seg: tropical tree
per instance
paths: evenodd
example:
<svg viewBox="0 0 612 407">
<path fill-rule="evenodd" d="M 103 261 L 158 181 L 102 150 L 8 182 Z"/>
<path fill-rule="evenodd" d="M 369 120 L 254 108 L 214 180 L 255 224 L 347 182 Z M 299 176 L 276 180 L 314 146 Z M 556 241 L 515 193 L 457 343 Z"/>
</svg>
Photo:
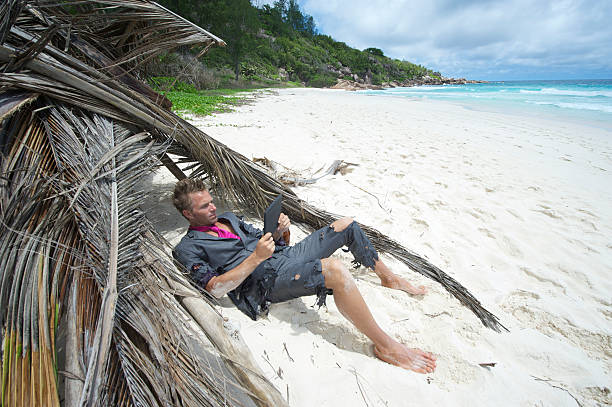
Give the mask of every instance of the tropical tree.
<svg viewBox="0 0 612 407">
<path fill-rule="evenodd" d="M 238 80 L 240 72 L 240 64 L 252 49 L 254 44 L 254 37 L 260 26 L 256 9 L 253 8 L 249 0 L 231 0 L 227 1 L 219 2 L 222 18 L 222 23 L 217 31 L 226 40 L 228 51 L 230 55 L 235 75 L 235 79 Z"/>
</svg>

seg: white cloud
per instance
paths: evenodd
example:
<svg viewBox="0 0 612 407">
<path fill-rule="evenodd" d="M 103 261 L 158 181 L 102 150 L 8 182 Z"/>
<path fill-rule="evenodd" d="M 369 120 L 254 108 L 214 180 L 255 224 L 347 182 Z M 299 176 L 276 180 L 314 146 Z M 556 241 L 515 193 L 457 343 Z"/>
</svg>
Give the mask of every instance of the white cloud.
<svg viewBox="0 0 612 407">
<path fill-rule="evenodd" d="M 587 76 L 612 76 L 612 5 L 610 0 L 581 1 L 577 0 L 509 0 L 505 1 L 481 0 L 430 0 L 426 2 L 395 0 L 354 0 L 350 2 L 333 0 L 302 0 L 300 4 L 304 12 L 313 16 L 321 32 L 359 49 L 370 47 L 380 48 L 389 56 L 422 64 L 450 76 L 467 76 L 473 78 L 495 79 L 496 72 L 505 72 L 504 76 L 520 77 L 521 72 L 545 78 L 552 75 L 560 78 L 565 74 L 583 74 Z"/>
</svg>

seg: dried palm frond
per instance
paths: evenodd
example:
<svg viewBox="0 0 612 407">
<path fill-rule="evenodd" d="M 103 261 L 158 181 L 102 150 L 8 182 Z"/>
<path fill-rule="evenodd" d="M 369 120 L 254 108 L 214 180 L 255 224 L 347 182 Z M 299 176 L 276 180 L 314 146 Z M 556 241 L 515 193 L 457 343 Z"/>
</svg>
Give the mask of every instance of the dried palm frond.
<svg viewBox="0 0 612 407">
<path fill-rule="evenodd" d="M 16 19 L 20 14 L 25 1 L 21 0 L 4 0 L 0 5 L 0 44 L 4 42 L 11 28 L 14 24 Z"/>
<path fill-rule="evenodd" d="M 175 404 L 177 399 L 188 405 L 217 404 L 209 399 L 227 401 L 226 385 L 241 389 L 231 377 L 220 373 L 209 359 L 198 356 L 191 338 L 201 336 L 188 322 L 186 311 L 169 292 L 168 282 L 160 281 L 160 275 L 186 283 L 167 257 L 161 257 L 152 227 L 138 208 L 146 195 L 138 189 L 140 177 L 159 163 L 155 158 L 162 146 L 142 141 L 142 135 L 133 133 L 102 116 L 41 101 L 46 107 L 17 139 L 23 142 L 13 144 L 14 152 L 2 161 L 5 182 L 2 189 L 3 248 L 20 247 L 3 267 L 2 281 L 0 293 L 0 303 L 7 304 L 7 332 L 3 332 L 4 344 L 4 371 L 8 372 L 2 399 L 9 405 L 25 401 L 53 405 L 58 404 L 49 396 L 59 394 L 55 385 L 56 351 L 51 344 L 57 316 L 66 294 L 66 280 L 77 285 L 76 318 L 83 336 L 78 351 L 81 366 L 85 366 L 85 387 L 80 393 L 82 403 L 114 404 L 123 399 L 152 406 L 156 399 L 163 404 Z M 42 371 L 47 383 L 43 386 L 29 379 L 39 377 L 34 371 Z M 16 123 L 23 116 L 32 115 L 32 109 L 11 119 Z M 29 369 L 25 367 L 33 357 L 40 361 Z M 120 296 L 112 288 L 112 270 Z M 109 375 L 108 364 L 120 374 Z M 22 394 L 18 400 L 9 398 L 18 393 Z M 30 390 L 21 386 L 31 382 Z M 48 310 L 54 311 L 52 316 L 44 314 Z M 117 316 L 110 309 L 117 306 Z M 111 325 L 104 330 L 104 320 Z M 106 389 L 121 390 L 118 394 Z M 58 294 L 57 287 L 65 287 Z"/>
</svg>

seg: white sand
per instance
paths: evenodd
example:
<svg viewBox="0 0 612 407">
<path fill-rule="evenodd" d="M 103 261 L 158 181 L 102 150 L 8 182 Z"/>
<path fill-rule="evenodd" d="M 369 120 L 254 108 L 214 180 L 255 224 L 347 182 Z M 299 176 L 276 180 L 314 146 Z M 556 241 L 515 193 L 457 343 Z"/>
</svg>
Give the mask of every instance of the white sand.
<svg viewBox="0 0 612 407">
<path fill-rule="evenodd" d="M 438 369 L 431 375 L 416 374 L 384 363 L 374 357 L 368 340 L 341 317 L 330 296 L 327 309 L 312 308 L 314 296 L 272 306 L 268 317 L 254 322 L 235 309 L 226 297 L 220 309 L 238 327 L 264 372 L 294 406 L 380 406 L 443 405 L 566 406 L 585 405 L 612 404 L 612 283 L 612 132 L 573 123 L 474 111 L 438 101 L 420 101 L 328 90 L 294 89 L 262 94 L 254 103 L 227 114 L 192 120 L 208 134 L 249 157 L 266 157 L 307 176 L 339 159 L 360 165 L 348 174 L 325 177 L 312 185 L 293 189 L 311 204 L 375 227 L 436 264 L 468 288 L 511 332 L 499 334 L 482 326 L 479 320 L 441 287 L 390 258 L 382 256 L 394 271 L 416 284 L 428 286 L 429 294 L 421 299 L 381 287 L 375 275 L 360 267 L 354 274 L 359 288 L 381 327 L 401 342 L 438 354 Z M 153 179 L 161 196 L 154 219 L 166 237 L 176 244 L 186 225 L 169 205 L 173 179 L 162 171 Z M 305 234 L 294 226 L 291 237 L 298 239 Z M 494 362 L 496 367 L 484 368 L 477 364 Z M 350 256 L 338 254 L 348 264 Z"/>
</svg>

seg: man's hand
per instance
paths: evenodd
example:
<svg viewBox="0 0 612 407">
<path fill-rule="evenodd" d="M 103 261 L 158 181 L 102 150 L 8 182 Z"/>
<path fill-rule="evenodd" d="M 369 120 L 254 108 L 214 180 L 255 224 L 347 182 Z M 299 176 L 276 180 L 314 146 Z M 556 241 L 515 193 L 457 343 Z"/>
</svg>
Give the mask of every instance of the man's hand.
<svg viewBox="0 0 612 407">
<path fill-rule="evenodd" d="M 236 288 L 254 271 L 259 264 L 267 259 L 273 254 L 275 246 L 271 233 L 266 233 L 258 242 L 254 252 L 250 255 L 241 263 L 232 269 L 227 271 L 221 275 L 212 277 L 207 284 L 206 289 L 208 291 L 217 298 L 220 298 L 227 293 Z"/>
<path fill-rule="evenodd" d="M 273 238 L 271 233 L 266 233 L 258 242 L 254 252 L 255 256 L 260 260 L 258 261 L 263 261 L 267 259 L 274 253 L 275 245 Z"/>
<path fill-rule="evenodd" d="M 275 241 L 279 240 L 282 235 L 285 231 L 289 230 L 291 223 L 289 217 L 283 213 L 281 213 L 279 217 L 278 223 L 278 227 L 274 233 L 273 237 Z"/>
</svg>

